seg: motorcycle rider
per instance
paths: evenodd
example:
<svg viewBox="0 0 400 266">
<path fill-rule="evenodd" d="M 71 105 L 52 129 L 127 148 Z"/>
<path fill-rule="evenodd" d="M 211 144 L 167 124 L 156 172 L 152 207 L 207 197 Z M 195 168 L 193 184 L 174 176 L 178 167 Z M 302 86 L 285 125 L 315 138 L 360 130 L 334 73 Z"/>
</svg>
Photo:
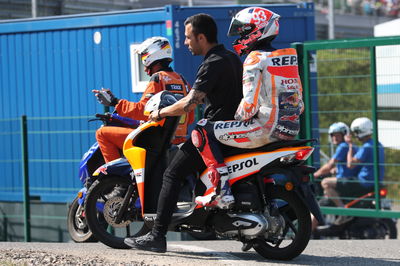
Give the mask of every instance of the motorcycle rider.
<svg viewBox="0 0 400 266">
<path fill-rule="evenodd" d="M 93 90 L 99 102 L 106 106 L 114 106 L 119 115 L 137 120 L 146 120 L 149 118 L 143 114 L 145 105 L 150 98 L 155 94 L 161 91 L 166 90 L 186 96 L 190 90 L 190 86 L 183 77 L 183 76 L 176 72 L 169 66 L 172 61 L 172 50 L 169 42 L 166 38 L 157 36 L 149 38 L 140 44 L 136 51 L 141 57 L 145 72 L 150 76 L 150 80 L 147 85 L 139 102 L 131 102 L 126 99 L 117 99 L 109 89 Z M 131 128 L 108 126 L 104 126 L 96 131 L 96 138 L 106 163 L 121 157 L 120 153 L 125 139 L 132 130 Z M 188 125 L 194 122 L 194 111 L 182 116 L 172 143 L 177 144 L 183 143 L 186 139 Z"/>
<path fill-rule="evenodd" d="M 193 55 L 204 55 L 204 60 L 198 69 L 195 82 L 192 89 L 187 96 L 176 103 L 152 113 L 148 118 L 154 121 L 158 121 L 167 116 L 178 116 L 191 111 L 199 104 L 205 103 L 204 118 L 213 121 L 233 119 L 235 111 L 242 97 L 242 63 L 236 54 L 226 49 L 222 44 L 218 44 L 216 23 L 210 15 L 204 14 L 197 14 L 185 19 L 185 44 Z M 141 237 L 124 239 L 125 244 L 134 248 L 158 252 L 166 252 L 166 234 L 178 199 L 180 187 L 180 180 L 192 173 L 203 171 L 206 167 L 197 149 L 189 138 L 183 145 L 174 157 L 163 175 L 163 182 L 158 201 L 157 214 L 152 231 Z M 222 147 L 223 151 L 231 149 L 230 147 Z"/>
<path fill-rule="evenodd" d="M 346 187 L 341 187 L 345 182 L 340 181 L 346 181 L 350 178 L 356 177 L 359 170 L 358 166 L 351 169 L 347 167 L 347 155 L 349 148 L 348 144 L 345 141 L 345 136 L 350 134 L 350 129 L 344 122 L 335 122 L 330 126 L 328 131 L 332 144 L 337 145 L 336 151 L 335 152 L 331 159 L 314 173 L 314 177 L 317 179 L 328 175 L 328 177 L 323 178 L 321 182 L 325 197 L 331 200 L 337 207 L 343 207 L 344 205 L 338 194 L 343 194 L 347 195 L 351 193 L 351 191 L 346 191 Z M 313 229 L 315 229 L 317 225 L 317 220 L 313 217 L 312 224 Z M 353 146 L 353 152 L 356 152 L 357 148 Z M 336 176 L 332 176 L 333 173 Z"/>
<path fill-rule="evenodd" d="M 256 148 L 278 140 L 290 140 L 296 137 L 300 129 L 299 116 L 303 111 L 302 88 L 298 71 L 296 50 L 291 48 L 283 49 L 274 49 L 271 43 L 279 33 L 279 15 L 267 9 L 258 7 L 249 7 L 238 12 L 232 19 L 228 34 L 230 36 L 241 36 L 232 44 L 238 55 L 247 55 L 243 67 L 243 98 L 238 107 L 233 121 L 214 121 L 200 120 L 192 134 L 192 140 L 198 149 L 208 169 L 208 175 L 214 186 L 213 190 L 209 195 L 196 197 L 196 203 L 205 206 L 227 208 L 235 202 L 229 184 L 228 170 L 219 147 L 222 144 L 240 148 Z"/>
</svg>

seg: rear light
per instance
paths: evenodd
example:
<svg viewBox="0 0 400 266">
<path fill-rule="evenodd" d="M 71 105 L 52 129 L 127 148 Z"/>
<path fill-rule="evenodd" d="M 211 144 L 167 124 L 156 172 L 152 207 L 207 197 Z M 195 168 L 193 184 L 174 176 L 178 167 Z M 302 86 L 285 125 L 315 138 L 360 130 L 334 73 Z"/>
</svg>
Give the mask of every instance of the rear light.
<svg viewBox="0 0 400 266">
<path fill-rule="evenodd" d="M 310 147 L 306 147 L 308 148 L 303 148 L 299 150 L 294 153 L 280 158 L 280 162 L 288 164 L 293 162 L 296 161 L 303 161 L 307 160 L 314 150 L 314 148 Z"/>
<path fill-rule="evenodd" d="M 305 148 L 300 150 L 296 152 L 295 157 L 296 160 L 300 160 L 302 161 L 307 160 L 312 153 L 314 149 L 315 148 L 309 147 L 307 148 Z"/>
<path fill-rule="evenodd" d="M 380 189 L 379 193 L 381 197 L 386 197 L 387 193 L 387 189 L 383 188 L 384 189 Z"/>
</svg>

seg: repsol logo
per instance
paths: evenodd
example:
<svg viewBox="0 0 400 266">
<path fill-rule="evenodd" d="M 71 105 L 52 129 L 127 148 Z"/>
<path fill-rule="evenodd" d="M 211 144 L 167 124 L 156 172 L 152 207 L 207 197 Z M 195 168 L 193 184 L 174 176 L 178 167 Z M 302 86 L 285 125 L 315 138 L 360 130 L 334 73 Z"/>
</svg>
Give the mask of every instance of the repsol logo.
<svg viewBox="0 0 400 266">
<path fill-rule="evenodd" d="M 278 57 L 272 58 L 273 67 L 274 66 L 282 66 L 297 65 L 297 57 L 295 56 L 280 56 L 282 57 Z"/>
<path fill-rule="evenodd" d="M 216 123 L 214 129 L 225 129 L 230 128 L 239 127 L 243 125 L 247 127 L 248 126 L 251 124 L 254 124 L 254 119 L 251 119 L 247 121 L 234 121 L 228 122 Z"/>
<path fill-rule="evenodd" d="M 259 164 L 259 163 L 256 158 L 254 158 L 238 163 L 239 164 L 234 164 L 230 166 L 228 166 L 228 171 L 230 174 L 235 172 L 243 170 L 245 168 L 249 168 Z"/>
</svg>

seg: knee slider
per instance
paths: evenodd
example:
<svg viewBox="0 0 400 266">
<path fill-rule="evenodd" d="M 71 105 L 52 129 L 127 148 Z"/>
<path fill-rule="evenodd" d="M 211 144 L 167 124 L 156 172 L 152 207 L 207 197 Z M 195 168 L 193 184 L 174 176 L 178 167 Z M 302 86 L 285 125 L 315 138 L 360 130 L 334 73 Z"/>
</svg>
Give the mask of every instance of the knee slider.
<svg viewBox="0 0 400 266">
<path fill-rule="evenodd" d="M 206 143 L 206 139 L 204 135 L 204 133 L 202 129 L 197 127 L 192 131 L 191 136 L 193 145 L 201 152 L 202 152 Z"/>
</svg>

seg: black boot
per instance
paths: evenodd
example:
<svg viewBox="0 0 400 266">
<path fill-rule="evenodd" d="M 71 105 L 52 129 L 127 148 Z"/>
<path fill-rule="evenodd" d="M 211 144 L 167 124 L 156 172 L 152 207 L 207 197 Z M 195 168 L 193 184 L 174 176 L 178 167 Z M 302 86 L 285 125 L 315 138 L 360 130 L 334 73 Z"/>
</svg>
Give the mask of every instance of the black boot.
<svg viewBox="0 0 400 266">
<path fill-rule="evenodd" d="M 125 244 L 133 248 L 143 250 L 156 252 L 161 253 L 165 253 L 166 251 L 166 237 L 164 236 L 156 236 L 151 232 L 150 232 L 146 234 L 146 235 L 138 237 L 125 238 L 124 241 Z"/>
</svg>

